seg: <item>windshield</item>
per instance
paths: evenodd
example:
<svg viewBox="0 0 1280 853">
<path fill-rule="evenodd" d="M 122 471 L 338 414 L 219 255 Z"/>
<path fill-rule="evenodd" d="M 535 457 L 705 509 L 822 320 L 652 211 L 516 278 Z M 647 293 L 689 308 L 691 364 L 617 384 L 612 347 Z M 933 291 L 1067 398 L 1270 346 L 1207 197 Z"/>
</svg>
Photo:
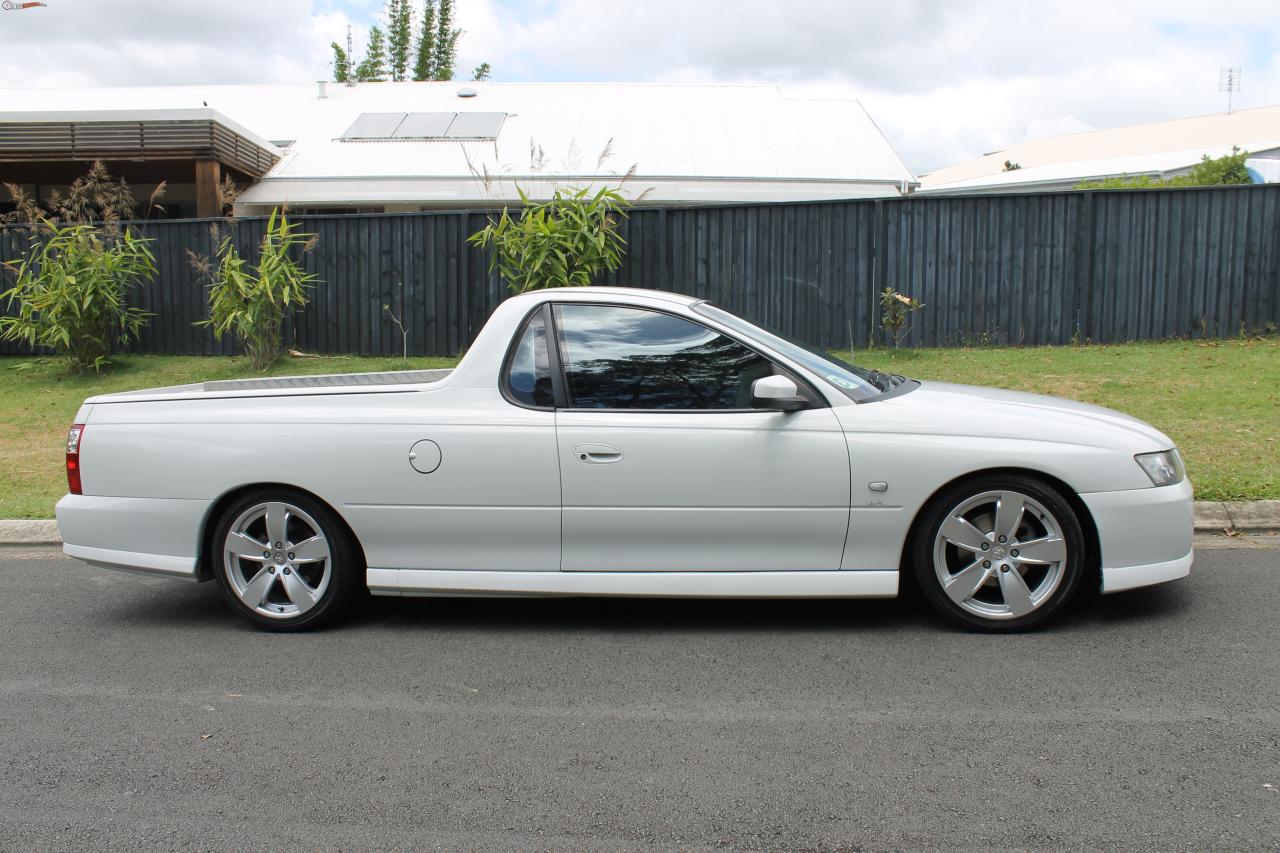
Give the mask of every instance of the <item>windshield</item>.
<svg viewBox="0 0 1280 853">
<path fill-rule="evenodd" d="M 693 310 L 752 340 L 765 344 L 787 358 L 803 366 L 821 377 L 856 402 L 868 400 L 894 388 L 906 381 L 904 377 L 859 367 L 818 349 L 806 345 L 789 337 L 767 330 L 744 320 L 707 302 L 702 302 L 693 306 Z"/>
</svg>

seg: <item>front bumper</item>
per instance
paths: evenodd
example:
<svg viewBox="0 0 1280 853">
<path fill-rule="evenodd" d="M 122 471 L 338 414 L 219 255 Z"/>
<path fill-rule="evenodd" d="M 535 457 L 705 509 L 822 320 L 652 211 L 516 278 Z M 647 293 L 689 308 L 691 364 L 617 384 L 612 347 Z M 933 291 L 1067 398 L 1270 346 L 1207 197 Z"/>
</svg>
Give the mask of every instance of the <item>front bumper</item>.
<svg viewBox="0 0 1280 853">
<path fill-rule="evenodd" d="M 1193 488 L 1186 478 L 1177 485 L 1110 492 L 1087 493 L 1079 495 L 1091 513 L 1098 533 L 1101 552 L 1102 592 L 1107 593 L 1174 580 L 1188 575 L 1194 558 L 1192 541 L 1194 520 Z"/>
</svg>

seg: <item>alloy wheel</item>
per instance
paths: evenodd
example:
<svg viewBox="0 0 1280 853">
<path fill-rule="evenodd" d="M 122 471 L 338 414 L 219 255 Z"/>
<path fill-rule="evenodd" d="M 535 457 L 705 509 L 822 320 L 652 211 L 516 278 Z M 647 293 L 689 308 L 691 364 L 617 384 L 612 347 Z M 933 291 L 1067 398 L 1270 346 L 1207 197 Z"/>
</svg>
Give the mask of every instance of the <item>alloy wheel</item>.
<svg viewBox="0 0 1280 853">
<path fill-rule="evenodd" d="M 228 528 L 223 545 L 223 571 L 235 596 L 248 608 L 258 614 L 274 619 L 289 619 L 306 613 L 318 604 L 328 588 L 333 573 L 331 545 L 316 520 L 301 508 L 285 501 L 272 501 L 253 505 L 241 512 Z"/>
<path fill-rule="evenodd" d="M 1049 602 L 1061 585 L 1066 572 L 1068 549 L 1061 522 L 1042 504 L 1026 494 L 1013 490 L 998 490 L 973 495 L 952 508 L 944 517 L 933 542 L 933 567 L 943 593 L 959 608 L 985 620 L 1011 620 L 1026 616 Z"/>
</svg>

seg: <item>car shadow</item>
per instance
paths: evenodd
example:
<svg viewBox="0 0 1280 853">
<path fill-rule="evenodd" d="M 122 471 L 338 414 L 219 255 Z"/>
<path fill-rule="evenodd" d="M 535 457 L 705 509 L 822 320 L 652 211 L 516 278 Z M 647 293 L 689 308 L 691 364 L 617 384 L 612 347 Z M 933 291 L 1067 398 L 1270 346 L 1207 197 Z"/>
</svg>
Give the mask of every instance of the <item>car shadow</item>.
<svg viewBox="0 0 1280 853">
<path fill-rule="evenodd" d="M 923 631 L 970 633 L 935 614 L 918 594 L 892 599 L 700 599 L 577 597 L 386 597 L 365 595 L 333 630 L 419 631 L 424 630 L 476 631 L 733 632 L 846 632 L 915 633 Z M 102 625 L 162 628 L 257 630 L 231 610 L 220 589 L 213 583 L 177 586 L 168 583 L 131 595 L 98 602 L 87 620 Z M 1101 626 L 1177 618 L 1192 606 L 1193 597 L 1185 584 L 1173 583 L 1105 595 L 1086 591 L 1045 630 L 1086 630 Z"/>
<path fill-rule="evenodd" d="M 563 597 L 559 598 L 371 597 L 359 607 L 348 625 L 412 630 L 418 629 L 534 631 L 679 632 L 734 631 L 741 632 L 787 630 L 811 632 L 861 630 L 889 631 L 908 630 L 929 622 L 931 617 L 908 602 L 896 599 L 780 600 Z"/>
<path fill-rule="evenodd" d="M 1182 616 L 1193 604 L 1194 598 L 1190 590 L 1190 584 L 1184 581 L 1175 582 L 1133 589 L 1104 595 L 1094 590 L 1080 595 L 1062 621 L 1065 624 L 1075 623 L 1082 624 L 1098 623 L 1105 624 L 1119 624 L 1154 621 Z"/>
</svg>

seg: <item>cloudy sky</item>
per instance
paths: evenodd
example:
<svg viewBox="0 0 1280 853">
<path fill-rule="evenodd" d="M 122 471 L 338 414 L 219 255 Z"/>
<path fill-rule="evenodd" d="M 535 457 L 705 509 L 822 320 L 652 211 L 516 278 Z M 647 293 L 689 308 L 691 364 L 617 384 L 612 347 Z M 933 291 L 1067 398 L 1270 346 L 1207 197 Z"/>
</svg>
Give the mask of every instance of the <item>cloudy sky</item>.
<svg viewBox="0 0 1280 853">
<path fill-rule="evenodd" d="M 967 159 L 1031 137 L 1218 111 L 1226 106 L 1217 81 L 1221 66 L 1241 66 L 1244 73 L 1236 108 L 1280 103 L 1280 20 L 1275 0 L 1213 2 L 1174 0 L 1017 0 L 887 0 L 457 0 L 462 37 L 459 53 L 460 72 L 487 60 L 497 81 L 598 81 L 769 82 L 798 93 L 859 97 L 916 172 Z M 309 81 L 329 75 L 329 41 L 344 40 L 348 23 L 354 26 L 358 45 L 383 8 L 381 0 L 48 0 L 45 8 L 0 13 L 0 87 Z"/>
</svg>

